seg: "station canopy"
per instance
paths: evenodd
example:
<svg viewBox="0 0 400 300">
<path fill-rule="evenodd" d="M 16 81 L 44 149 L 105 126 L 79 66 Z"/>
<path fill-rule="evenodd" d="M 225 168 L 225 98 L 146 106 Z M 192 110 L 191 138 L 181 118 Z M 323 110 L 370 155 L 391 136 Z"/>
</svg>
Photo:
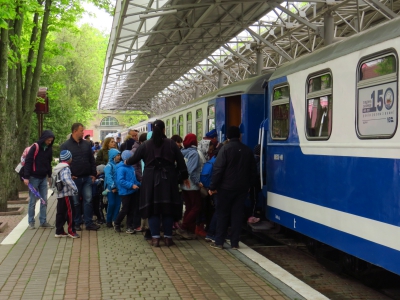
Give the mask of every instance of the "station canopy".
<svg viewBox="0 0 400 300">
<path fill-rule="evenodd" d="M 351 1 L 317 0 L 306 2 L 294 2 L 250 0 L 237 1 L 229 0 L 117 0 L 113 24 L 106 56 L 103 79 L 98 104 L 98 110 L 124 111 L 129 110 L 140 111 L 150 115 L 156 115 L 170 110 L 179 105 L 186 103 L 231 83 L 264 73 L 300 56 L 309 53 L 381 23 L 397 17 L 400 9 L 400 0 L 363 0 Z"/>
</svg>

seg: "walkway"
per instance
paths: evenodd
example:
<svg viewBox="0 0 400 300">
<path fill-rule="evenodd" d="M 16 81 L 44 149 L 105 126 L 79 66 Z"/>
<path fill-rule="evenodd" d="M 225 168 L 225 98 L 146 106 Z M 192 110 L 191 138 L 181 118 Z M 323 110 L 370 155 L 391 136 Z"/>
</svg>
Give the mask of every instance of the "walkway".
<svg viewBox="0 0 400 300">
<path fill-rule="evenodd" d="M 0 299 L 105 299 L 272 299 L 276 300 L 291 299 L 325 299 L 324 297 L 295 279 L 293 289 L 275 277 L 272 273 L 281 272 L 280 268 L 264 261 L 267 269 L 277 269 L 271 273 L 262 268 L 262 258 L 243 244 L 240 251 L 212 249 L 204 240 L 187 241 L 175 239 L 177 246 L 156 248 L 150 247 L 141 234 L 130 235 L 125 233 L 116 234 L 112 229 L 103 228 L 97 232 L 91 231 L 82 231 L 80 239 L 54 238 L 55 231 L 46 229 L 26 230 L 14 245 L 0 245 Z M 49 200 L 48 221 L 54 224 L 56 201 L 52 196 Z M 2 237 L 3 243 L 7 240 Z"/>
</svg>

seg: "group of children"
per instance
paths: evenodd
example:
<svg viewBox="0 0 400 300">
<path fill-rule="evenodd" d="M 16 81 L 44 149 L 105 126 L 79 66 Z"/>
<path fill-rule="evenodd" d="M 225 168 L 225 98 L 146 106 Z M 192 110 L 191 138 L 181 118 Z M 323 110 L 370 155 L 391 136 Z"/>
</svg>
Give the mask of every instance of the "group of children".
<svg viewBox="0 0 400 300">
<path fill-rule="evenodd" d="M 121 222 L 127 216 L 127 233 L 135 233 L 135 229 L 133 221 L 135 213 L 138 214 L 138 207 L 135 207 L 139 200 L 135 195 L 141 184 L 136 178 L 134 166 L 125 165 L 123 162 L 132 156 L 132 152 L 128 150 L 123 151 L 122 154 L 116 149 L 109 149 L 109 161 L 107 165 L 97 166 L 97 178 L 93 185 L 93 199 L 94 213 L 100 222 L 104 221 L 103 209 L 106 208 L 106 221 L 108 227 L 112 227 L 112 222 L 114 222 L 114 228 L 116 232 L 121 232 Z M 79 238 L 79 234 L 75 233 L 74 218 L 74 204 L 73 197 L 78 195 L 78 190 L 71 176 L 71 172 L 69 166 L 73 158 L 71 152 L 67 150 L 63 150 L 60 154 L 58 165 L 54 168 L 53 173 L 62 184 L 57 186 L 57 199 L 56 230 L 55 237 L 59 238 L 64 237 Z M 104 207 L 101 195 L 107 195 L 108 202 L 106 207 Z M 65 222 L 68 222 L 68 232 L 65 232 L 64 227 Z"/>
</svg>

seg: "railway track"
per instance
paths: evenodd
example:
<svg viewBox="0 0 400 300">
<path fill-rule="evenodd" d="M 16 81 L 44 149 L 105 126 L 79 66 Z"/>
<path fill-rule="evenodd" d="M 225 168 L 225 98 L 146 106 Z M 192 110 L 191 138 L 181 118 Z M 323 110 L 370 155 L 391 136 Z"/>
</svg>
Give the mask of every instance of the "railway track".
<svg viewBox="0 0 400 300">
<path fill-rule="evenodd" d="M 341 300 L 360 299 L 383 300 L 392 299 L 400 300 L 400 276 L 396 275 L 378 267 L 374 267 L 370 269 L 362 275 L 355 276 L 346 272 L 338 258 L 340 251 L 327 247 L 321 247 L 316 251 L 310 251 L 310 246 L 304 237 L 292 231 L 286 229 L 276 228 L 260 232 L 253 232 L 251 226 L 245 226 L 241 237 L 241 241 L 251 248 L 269 259 L 329 298 Z"/>
</svg>

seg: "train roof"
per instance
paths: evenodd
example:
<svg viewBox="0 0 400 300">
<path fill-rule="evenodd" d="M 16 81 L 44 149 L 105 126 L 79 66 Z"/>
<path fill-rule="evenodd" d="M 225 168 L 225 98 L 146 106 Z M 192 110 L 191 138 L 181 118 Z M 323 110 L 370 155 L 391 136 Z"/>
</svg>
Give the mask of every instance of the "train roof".
<svg viewBox="0 0 400 300">
<path fill-rule="evenodd" d="M 268 71 L 267 73 L 257 76 L 252 77 L 241 81 L 235 82 L 229 85 L 207 94 L 193 101 L 184 104 L 174 108 L 174 111 L 177 112 L 187 109 L 198 104 L 210 101 L 218 98 L 244 94 L 263 94 L 264 90 L 262 87 L 264 80 L 268 80 L 272 74 L 272 71 Z M 158 117 L 162 119 L 165 116 L 171 114 L 171 112 L 168 112 Z"/>
<path fill-rule="evenodd" d="M 377 44 L 400 36 L 400 18 L 395 18 L 393 20 L 380 24 L 375 27 L 347 38 L 344 40 L 337 42 L 311 53 L 286 63 L 276 70 L 270 78 L 274 79 L 301 71 L 337 58 L 366 48 Z"/>
</svg>

